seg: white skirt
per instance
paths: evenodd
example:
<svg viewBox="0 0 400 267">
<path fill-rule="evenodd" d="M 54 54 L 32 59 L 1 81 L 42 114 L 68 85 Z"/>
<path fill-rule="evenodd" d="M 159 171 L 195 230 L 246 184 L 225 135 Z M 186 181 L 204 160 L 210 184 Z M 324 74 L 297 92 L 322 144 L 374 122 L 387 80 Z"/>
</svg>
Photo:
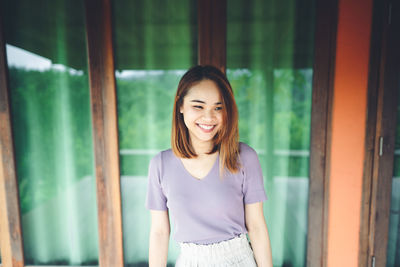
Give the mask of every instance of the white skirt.
<svg viewBox="0 0 400 267">
<path fill-rule="evenodd" d="M 179 243 L 180 245 L 181 251 L 176 263 L 175 267 L 229 267 L 257 267 L 253 253 L 245 234 L 241 234 L 240 236 L 229 240 L 207 245 L 200 245 L 192 243 Z"/>
</svg>

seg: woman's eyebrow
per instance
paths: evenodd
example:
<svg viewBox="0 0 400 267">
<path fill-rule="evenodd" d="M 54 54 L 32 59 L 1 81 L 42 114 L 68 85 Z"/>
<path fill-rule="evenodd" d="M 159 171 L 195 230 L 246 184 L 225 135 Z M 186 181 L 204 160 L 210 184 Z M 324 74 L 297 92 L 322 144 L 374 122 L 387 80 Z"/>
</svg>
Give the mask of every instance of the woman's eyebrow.
<svg viewBox="0 0 400 267">
<path fill-rule="evenodd" d="M 205 102 L 201 100 L 192 100 L 189 102 L 193 102 L 205 104 Z"/>
<path fill-rule="evenodd" d="M 191 100 L 190 102 L 194 102 L 199 103 L 206 104 L 206 102 L 201 100 L 199 100 L 193 99 L 195 100 Z M 220 105 L 223 103 L 221 102 L 217 102 L 213 105 Z"/>
</svg>

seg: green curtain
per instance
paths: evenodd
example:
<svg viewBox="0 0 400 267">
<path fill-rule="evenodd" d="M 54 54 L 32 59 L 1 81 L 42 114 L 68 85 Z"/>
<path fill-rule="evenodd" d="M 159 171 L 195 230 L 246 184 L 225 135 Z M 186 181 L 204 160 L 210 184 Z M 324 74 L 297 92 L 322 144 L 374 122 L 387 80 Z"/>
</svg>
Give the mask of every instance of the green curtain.
<svg viewBox="0 0 400 267">
<path fill-rule="evenodd" d="M 387 258 L 387 267 L 392 267 L 400 265 L 400 94 L 399 94 L 397 110 L 396 135 L 395 142 L 394 165 L 392 184 L 391 202 L 390 211 L 389 233 L 388 237 Z M 400 90 L 400 86 L 398 89 Z"/>
<path fill-rule="evenodd" d="M 12 120 L 21 214 L 25 263 L 29 265 L 77 265 L 98 264 L 97 210 L 96 205 L 90 106 L 86 57 L 84 10 L 82 1 L 74 0 L 33 1 L 15 0 L 1 0 L 1 9 L 5 36 L 8 65 Z"/>
<path fill-rule="evenodd" d="M 312 72 L 315 17 L 315 4 L 313 0 L 251 0 L 247 1 L 229 0 L 227 12 L 227 75 L 232 84 L 238 104 L 240 139 L 257 150 L 264 173 L 264 182 L 268 198 L 264 206 L 265 215 L 271 238 L 274 266 L 306 266 L 309 167 L 310 125 L 312 90 Z"/>
<path fill-rule="evenodd" d="M 172 1 L 156 0 L 121 0 L 113 2 L 113 25 L 116 65 L 116 74 L 118 105 L 118 117 L 120 156 L 124 243 L 125 266 L 148 266 L 148 241 L 150 221 L 149 212 L 144 206 L 147 187 L 147 174 L 149 161 L 158 152 L 170 147 L 171 116 L 174 96 L 180 78 L 186 70 L 197 63 L 197 0 L 176 0 Z M 171 238 L 168 262 L 173 267 L 179 251 L 177 245 Z"/>
</svg>

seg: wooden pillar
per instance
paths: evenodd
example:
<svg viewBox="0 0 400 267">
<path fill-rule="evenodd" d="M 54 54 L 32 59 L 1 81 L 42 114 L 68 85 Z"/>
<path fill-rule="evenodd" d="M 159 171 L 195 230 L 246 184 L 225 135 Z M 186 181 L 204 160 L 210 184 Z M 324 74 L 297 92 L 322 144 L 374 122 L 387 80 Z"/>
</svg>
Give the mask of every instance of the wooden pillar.
<svg viewBox="0 0 400 267">
<path fill-rule="evenodd" d="M 198 41 L 198 56 L 199 64 L 203 65 L 208 64 L 217 67 L 225 73 L 226 65 L 226 26 L 227 20 L 226 13 L 227 5 L 226 0 L 198 0 L 198 26 L 199 30 Z"/>
<path fill-rule="evenodd" d="M 86 19 L 89 65 L 89 69 L 94 147 L 97 193 L 99 240 L 99 267 L 124 267 L 123 248 L 120 179 L 117 116 L 116 91 L 112 39 L 111 5 L 109 0 L 86 0 Z"/>
<path fill-rule="evenodd" d="M 11 121 L 10 102 L 8 92 L 8 73 L 6 57 L 5 40 L 2 31 L 1 16 L 0 18 L 0 228 L 1 250 L 2 265 L 6 267 L 20 267 L 24 266 L 24 262 L 22 236 L 20 217 L 18 186 L 16 171 Z"/>
</svg>

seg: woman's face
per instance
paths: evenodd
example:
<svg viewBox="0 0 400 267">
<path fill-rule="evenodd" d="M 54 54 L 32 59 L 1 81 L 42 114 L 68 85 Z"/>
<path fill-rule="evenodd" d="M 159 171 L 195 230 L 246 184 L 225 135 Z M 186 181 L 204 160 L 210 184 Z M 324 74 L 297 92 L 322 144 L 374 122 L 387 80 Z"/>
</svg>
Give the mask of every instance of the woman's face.
<svg viewBox="0 0 400 267">
<path fill-rule="evenodd" d="M 209 142 L 213 142 L 213 138 L 222 127 L 223 119 L 222 110 L 223 108 L 220 93 L 215 83 L 210 80 L 203 80 L 190 88 L 183 101 L 180 111 L 183 115 L 185 124 L 188 129 L 192 144 L 194 146 L 200 143 Z"/>
</svg>

